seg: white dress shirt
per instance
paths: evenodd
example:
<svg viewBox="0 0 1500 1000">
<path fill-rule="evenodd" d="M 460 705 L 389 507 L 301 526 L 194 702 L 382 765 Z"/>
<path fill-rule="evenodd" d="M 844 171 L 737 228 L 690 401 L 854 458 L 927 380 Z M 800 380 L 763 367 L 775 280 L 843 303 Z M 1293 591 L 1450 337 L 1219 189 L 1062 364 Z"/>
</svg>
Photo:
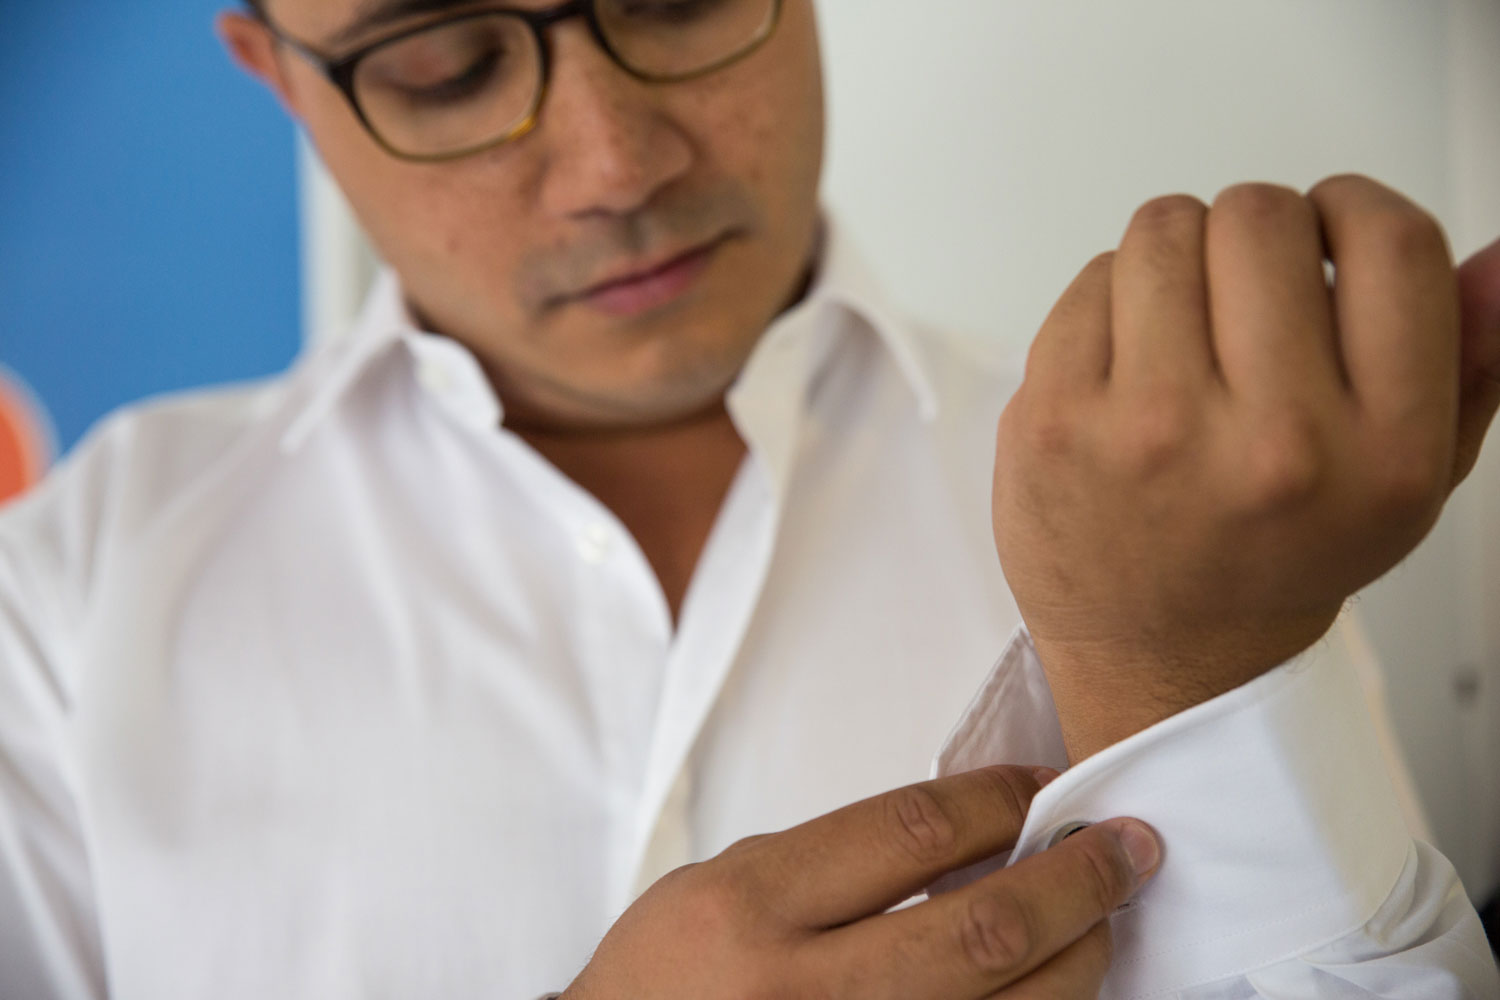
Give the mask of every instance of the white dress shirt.
<svg viewBox="0 0 1500 1000">
<path fill-rule="evenodd" d="M 1020 374 L 976 348 L 919 331 L 888 306 L 835 234 L 811 295 L 768 329 L 727 400 L 749 449 L 690 584 L 677 628 L 644 555 L 613 514 L 503 427 L 503 409 L 469 351 L 413 327 L 390 276 L 376 290 L 357 330 L 268 384 L 160 400 L 108 419 L 44 485 L 0 514 L 0 998 L 141 1000 L 415 998 L 523 1000 L 568 985 L 617 915 L 658 875 L 754 833 L 776 830 L 927 775 L 935 749 L 940 771 L 999 761 L 1064 764 L 1056 713 L 992 550 L 988 507 L 995 421 Z M 1494 997 L 1500 987 L 1476 917 L 1445 859 L 1407 834 L 1338 631 L 1311 655 L 1085 760 L 1037 798 L 1015 857 L 1037 852 L 1071 824 L 1130 813 L 1154 824 L 1166 841 L 1164 867 L 1136 904 L 1114 918 L 1118 950 L 1107 997 Z"/>
</svg>

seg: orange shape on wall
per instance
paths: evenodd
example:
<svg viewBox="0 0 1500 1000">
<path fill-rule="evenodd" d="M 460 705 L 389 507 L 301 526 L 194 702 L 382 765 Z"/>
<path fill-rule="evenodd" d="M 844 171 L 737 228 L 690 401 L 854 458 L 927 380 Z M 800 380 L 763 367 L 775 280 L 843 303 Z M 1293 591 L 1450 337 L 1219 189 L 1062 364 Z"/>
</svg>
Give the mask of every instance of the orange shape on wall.
<svg viewBox="0 0 1500 1000">
<path fill-rule="evenodd" d="M 0 368 L 0 503 L 22 492 L 41 478 L 47 467 L 50 455 L 45 420 L 38 405 L 17 379 Z"/>
</svg>

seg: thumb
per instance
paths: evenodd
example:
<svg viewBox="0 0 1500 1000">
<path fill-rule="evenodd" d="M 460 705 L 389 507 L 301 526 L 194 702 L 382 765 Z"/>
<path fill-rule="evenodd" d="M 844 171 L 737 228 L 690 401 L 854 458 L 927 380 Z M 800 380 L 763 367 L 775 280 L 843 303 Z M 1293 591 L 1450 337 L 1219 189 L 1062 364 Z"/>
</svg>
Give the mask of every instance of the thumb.
<svg viewBox="0 0 1500 1000">
<path fill-rule="evenodd" d="M 1477 461 L 1486 432 L 1500 406 L 1500 239 L 1462 264 L 1458 271 L 1462 313 L 1462 339 L 1461 394 L 1454 480 L 1454 488 L 1467 477 Z"/>
</svg>

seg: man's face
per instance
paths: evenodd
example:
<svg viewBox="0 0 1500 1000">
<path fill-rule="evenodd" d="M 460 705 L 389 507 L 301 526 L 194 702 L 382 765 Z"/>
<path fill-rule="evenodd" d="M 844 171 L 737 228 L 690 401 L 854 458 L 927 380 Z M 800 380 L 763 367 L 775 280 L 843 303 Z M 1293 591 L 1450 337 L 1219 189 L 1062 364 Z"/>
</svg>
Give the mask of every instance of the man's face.
<svg viewBox="0 0 1500 1000">
<path fill-rule="evenodd" d="M 821 67 L 811 0 L 788 0 L 775 33 L 748 57 L 702 78 L 671 84 L 645 84 L 622 71 L 598 46 L 581 17 L 548 28 L 553 56 L 549 84 L 535 129 L 517 140 L 459 160 L 425 164 L 399 160 L 375 144 L 339 93 L 313 66 L 282 48 L 276 70 L 281 87 L 383 258 L 398 271 L 412 307 L 426 324 L 474 348 L 502 393 L 510 420 L 581 426 L 633 426 L 666 421 L 710 407 L 721 397 L 766 326 L 799 289 L 813 254 L 824 126 Z M 268 13 L 286 33 L 319 47 L 341 33 L 370 5 L 361 0 L 273 0 Z M 656 278 L 607 287 L 614 279 L 649 272 L 692 251 L 702 251 Z M 331 50 L 337 56 L 392 32 L 388 26 Z M 442 16 L 427 14 L 395 25 L 418 25 Z M 512 0 L 516 7 L 541 8 L 550 3 Z"/>
</svg>

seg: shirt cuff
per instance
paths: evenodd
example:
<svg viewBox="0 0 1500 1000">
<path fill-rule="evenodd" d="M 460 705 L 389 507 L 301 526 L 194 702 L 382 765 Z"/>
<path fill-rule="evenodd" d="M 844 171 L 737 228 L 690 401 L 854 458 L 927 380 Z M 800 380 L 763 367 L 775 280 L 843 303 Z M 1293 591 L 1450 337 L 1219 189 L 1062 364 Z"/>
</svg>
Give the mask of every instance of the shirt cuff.
<svg viewBox="0 0 1500 1000">
<path fill-rule="evenodd" d="M 1152 823 L 1164 840 L 1163 866 L 1133 902 L 1111 919 L 1116 952 L 1111 984 L 1125 997 L 1178 990 L 1240 974 L 1302 953 L 1364 925 L 1393 890 L 1412 842 L 1382 758 L 1360 687 L 1344 643 L 1325 639 L 1312 649 L 1246 685 L 1185 711 L 1081 761 L 1037 794 L 1014 852 L 944 879 L 932 891 L 944 891 L 1044 850 L 1078 825 L 1128 814 Z M 994 670 L 935 760 L 934 774 L 943 775 L 999 763 L 1067 765 L 1059 725 L 1030 636 L 1022 628 L 1012 637 Z"/>
</svg>

